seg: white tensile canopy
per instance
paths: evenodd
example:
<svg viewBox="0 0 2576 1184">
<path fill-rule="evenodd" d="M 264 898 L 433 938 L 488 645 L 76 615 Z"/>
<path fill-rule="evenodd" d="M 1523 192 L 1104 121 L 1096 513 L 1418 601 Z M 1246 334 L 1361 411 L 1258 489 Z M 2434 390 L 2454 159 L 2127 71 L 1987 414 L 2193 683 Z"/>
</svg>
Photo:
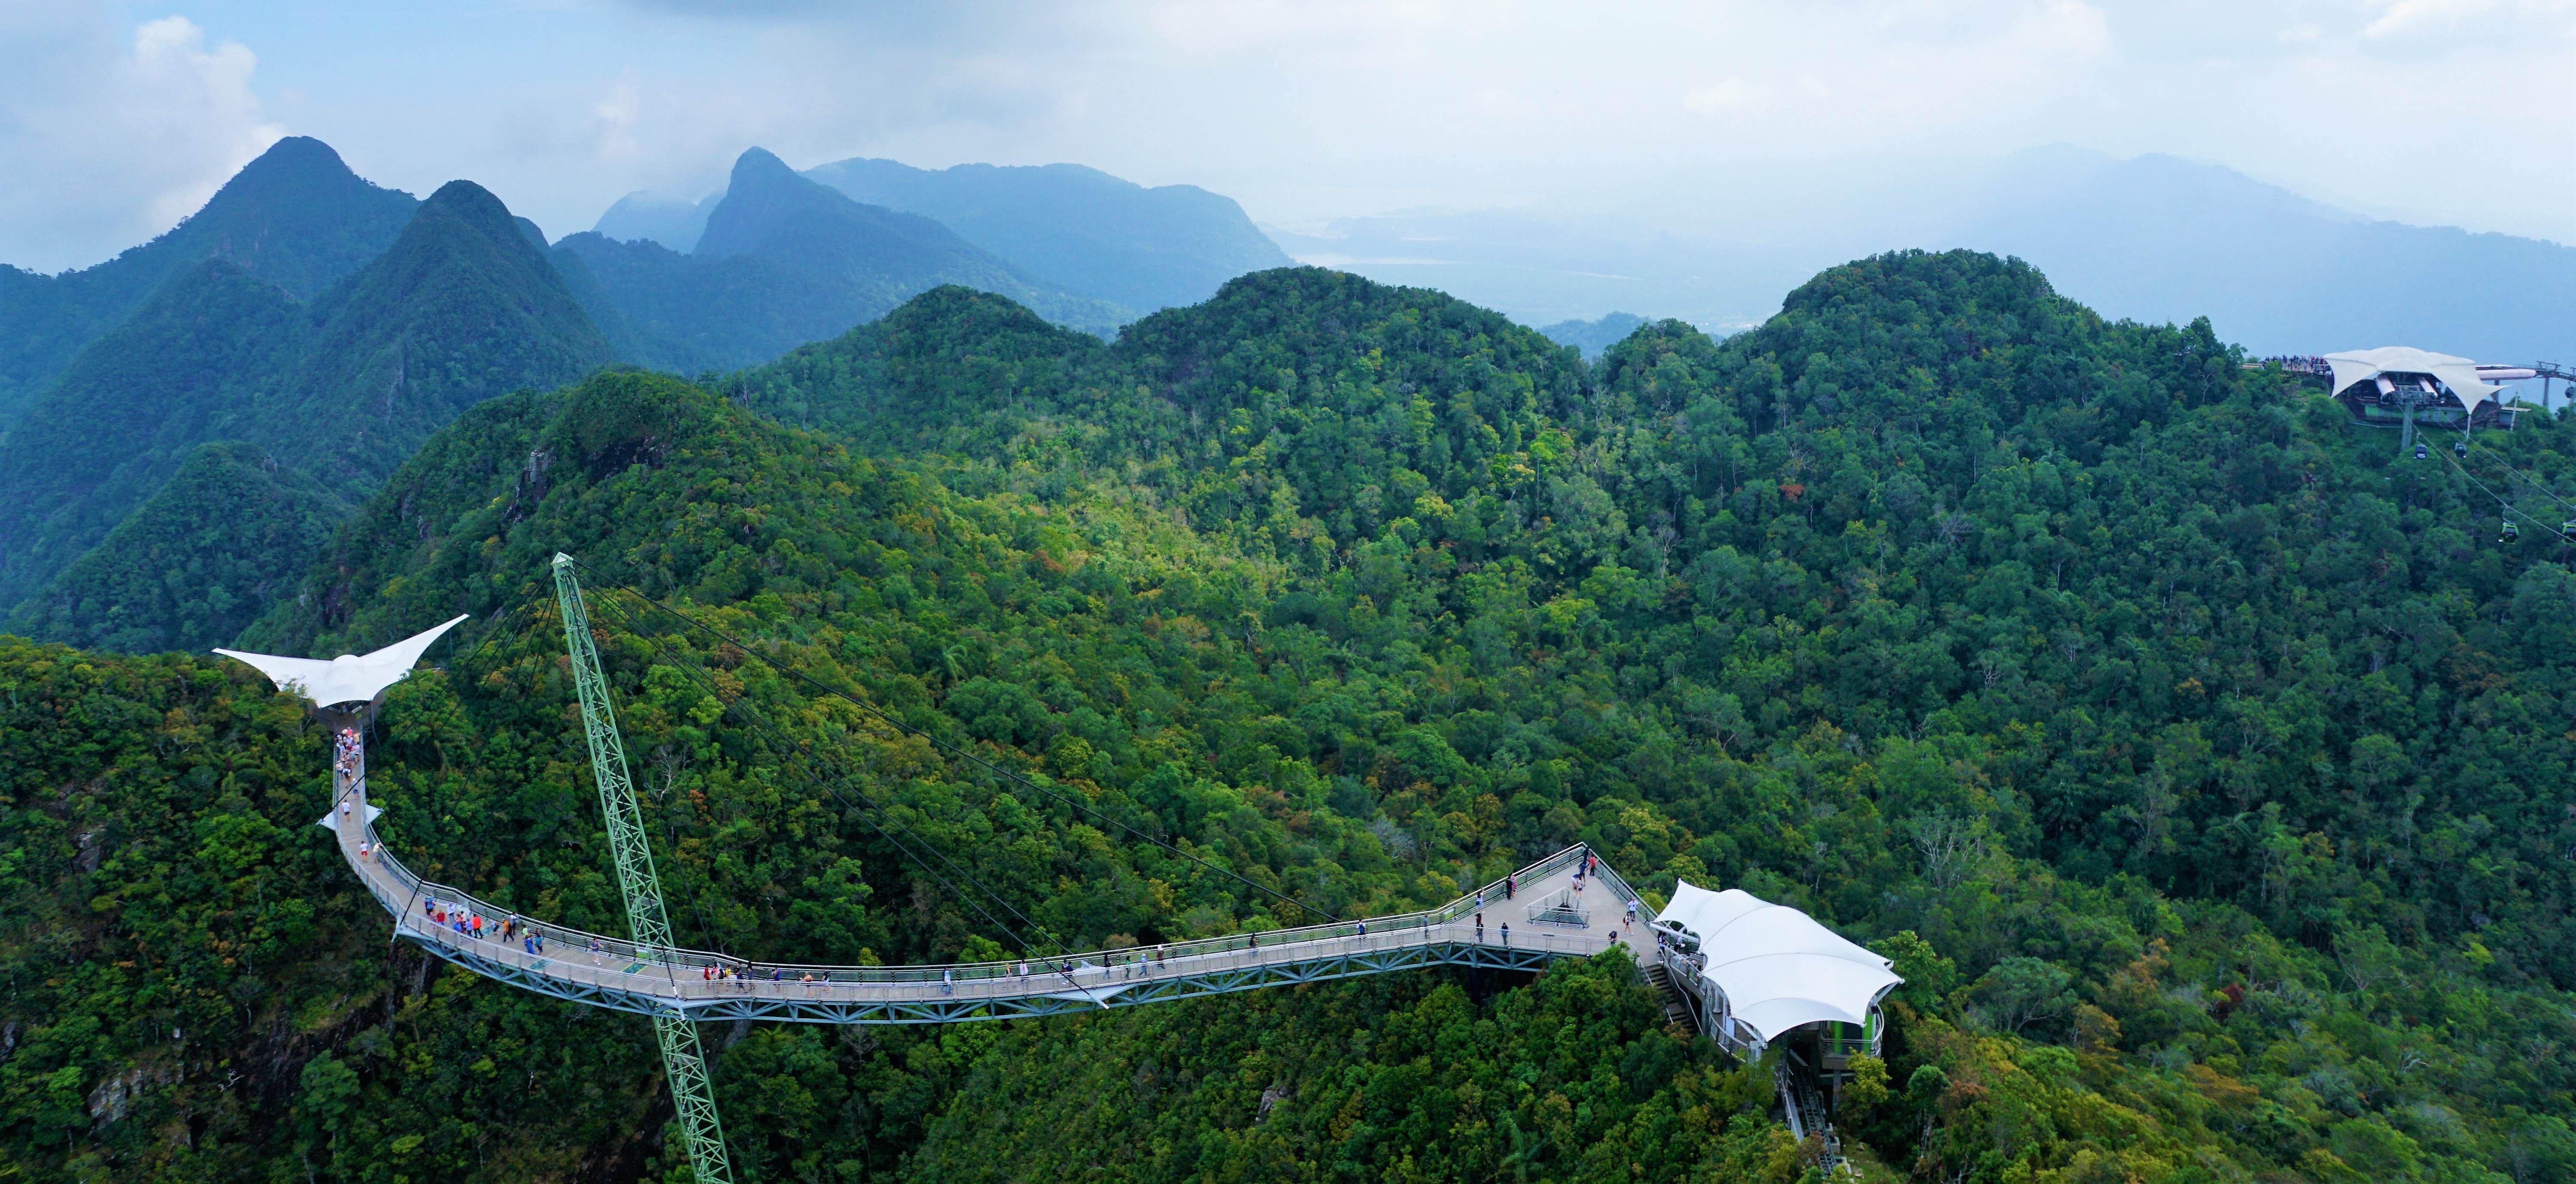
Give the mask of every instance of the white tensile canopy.
<svg viewBox="0 0 2576 1184">
<path fill-rule="evenodd" d="M 362 656 L 341 655 L 328 661 L 251 653 L 219 648 L 212 651 L 241 661 L 265 673 L 280 689 L 300 695 L 321 708 L 349 702 L 371 702 L 390 685 L 406 677 L 429 644 L 469 616 L 463 614 L 431 629 Z"/>
<path fill-rule="evenodd" d="M 2446 386 L 2468 412 L 2474 413 L 2482 402 L 2498 398 L 2502 388 L 2483 382 L 2474 362 L 2467 358 L 2438 354 L 2409 347 L 2383 347 L 2373 349 L 2326 354 L 2325 358 L 2333 373 L 2332 391 L 2338 395 L 2353 384 L 2372 380 L 2383 374 L 2430 374 Z"/>
<path fill-rule="evenodd" d="M 1736 888 L 1714 893 L 1682 881 L 1657 921 L 1676 922 L 1699 938 L 1706 981 L 1724 994 L 1730 1013 L 1766 1043 L 1801 1025 L 1822 1021 L 1863 1024 L 1871 1005 L 1901 981 L 1889 960 L 1837 935 L 1800 910 L 1766 902 Z"/>
</svg>

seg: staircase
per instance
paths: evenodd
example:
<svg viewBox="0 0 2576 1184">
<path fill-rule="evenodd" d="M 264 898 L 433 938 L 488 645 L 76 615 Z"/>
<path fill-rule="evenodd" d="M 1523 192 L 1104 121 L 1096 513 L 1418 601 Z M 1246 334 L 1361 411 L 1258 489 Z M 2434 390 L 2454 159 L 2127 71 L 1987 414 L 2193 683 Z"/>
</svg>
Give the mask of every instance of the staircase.
<svg viewBox="0 0 2576 1184">
<path fill-rule="evenodd" d="M 1668 1026 L 1683 1033 L 1698 1034 L 1696 1017 L 1677 986 L 1672 982 L 1668 968 L 1659 960 L 1648 960 L 1641 969 L 1641 977 L 1662 996 Z"/>
</svg>

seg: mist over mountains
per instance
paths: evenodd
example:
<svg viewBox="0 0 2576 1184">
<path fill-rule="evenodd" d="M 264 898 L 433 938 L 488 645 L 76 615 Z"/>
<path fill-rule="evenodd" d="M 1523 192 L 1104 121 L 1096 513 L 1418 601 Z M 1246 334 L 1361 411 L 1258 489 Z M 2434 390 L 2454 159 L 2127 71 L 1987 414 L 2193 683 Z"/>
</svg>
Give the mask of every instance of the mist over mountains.
<svg viewBox="0 0 2576 1184">
<path fill-rule="evenodd" d="M 1757 324 L 1778 309 L 1781 295 L 1824 266 L 1896 248 L 1967 248 L 2021 257 L 2040 267 L 2060 289 L 2106 314 L 2162 324 L 2207 315 L 2255 354 L 2320 352 L 2401 343 L 2495 362 L 2567 357 L 2576 329 L 2576 249 L 2539 240 L 2375 220 L 2262 183 L 2233 170 L 2154 154 L 2124 160 L 2063 146 L 1983 160 L 1854 159 L 1675 177 L 1655 185 L 1514 210 L 1400 212 L 1269 231 L 1295 257 L 1389 282 L 1437 287 L 1538 325 L 1618 311 L 1683 319 L 1720 332 Z"/>
<path fill-rule="evenodd" d="M 1131 315 L 1205 300 L 1235 275 L 1293 262 L 1228 198 L 1188 184 L 1147 188 L 1077 164 L 1012 167 L 972 164 L 927 171 L 889 160 L 853 158 L 806 169 L 802 176 L 838 190 L 861 203 L 931 219 L 1034 280 L 1136 311 Z M 602 237 L 623 242 L 648 240 L 676 252 L 693 253 L 719 207 L 740 183 L 740 168 L 728 189 L 691 204 L 631 193 L 605 212 L 593 230 Z"/>
<path fill-rule="evenodd" d="M 798 174 L 765 150 L 754 148 L 738 158 L 726 192 L 707 205 L 705 224 L 684 253 L 649 240 L 620 242 L 596 231 L 567 237 L 556 250 L 574 257 L 599 286 L 593 312 L 612 337 L 624 341 L 621 356 L 641 364 L 686 373 L 753 364 L 875 318 L 921 291 L 951 282 L 1003 294 L 1066 326 L 1105 335 L 1137 314 L 1115 303 L 1032 279 L 1016 266 L 975 246 L 936 220 L 865 203 Z"/>
</svg>

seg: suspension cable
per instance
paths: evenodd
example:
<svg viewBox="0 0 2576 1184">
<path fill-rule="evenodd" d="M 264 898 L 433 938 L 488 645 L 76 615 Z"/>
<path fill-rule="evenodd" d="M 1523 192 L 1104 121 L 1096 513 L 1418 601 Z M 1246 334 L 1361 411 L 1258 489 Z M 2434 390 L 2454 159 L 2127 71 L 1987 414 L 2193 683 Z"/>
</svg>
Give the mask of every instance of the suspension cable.
<svg viewBox="0 0 2576 1184">
<path fill-rule="evenodd" d="M 2529 472 L 2517 468 L 2493 449 L 2470 440 L 2469 447 L 2497 459 L 2497 463 L 2509 472 L 2521 477 L 2544 495 L 2572 510 L 2576 510 L 2576 504 L 2558 496 Z"/>
<path fill-rule="evenodd" d="M 1078 798 L 1057 793 L 957 745 L 941 739 L 831 685 L 776 662 L 754 648 L 651 597 L 615 581 L 576 558 L 576 564 L 608 585 L 668 614 L 689 626 L 756 658 L 774 670 L 851 705 L 908 735 L 916 736 L 935 747 L 1081 813 L 1087 814 L 1199 867 L 1223 875 L 1293 907 L 1317 913 L 1335 922 L 1343 919 L 1332 911 L 1297 899 L 1232 870 L 1218 866 L 1128 824 Z"/>
<path fill-rule="evenodd" d="M 2549 527 L 2544 520 L 2532 516 L 2526 511 L 2520 510 L 2509 500 L 2497 494 L 2481 481 L 2455 458 L 2446 455 L 2443 459 L 2481 491 L 2498 503 L 2508 520 L 2516 516 L 2555 537 L 2562 547 L 2576 541 L 2566 538 L 2563 532 Z"/>
</svg>

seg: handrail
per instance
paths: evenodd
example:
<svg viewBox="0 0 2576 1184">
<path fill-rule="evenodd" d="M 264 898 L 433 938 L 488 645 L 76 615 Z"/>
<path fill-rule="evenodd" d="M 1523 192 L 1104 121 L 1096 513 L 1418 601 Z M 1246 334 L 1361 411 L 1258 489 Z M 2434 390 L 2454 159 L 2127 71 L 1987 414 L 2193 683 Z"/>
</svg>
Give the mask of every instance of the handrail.
<svg viewBox="0 0 2576 1184">
<path fill-rule="evenodd" d="M 991 961 L 891 966 L 827 965 L 756 961 L 718 952 L 687 949 L 648 950 L 629 940 L 532 918 L 481 899 L 460 888 L 421 877 L 388 852 L 371 818 L 363 826 L 372 855 L 410 895 L 410 903 L 437 902 L 491 918 L 512 917 L 546 942 L 565 946 L 561 954 L 597 952 L 643 966 L 657 967 L 676 979 L 681 970 L 700 973 L 712 965 L 744 978 L 800 981 L 810 973 L 820 983 L 943 983 L 1062 975 L 1333 939 L 1383 935 L 1453 923 L 1476 911 L 1476 890 L 1434 908 L 1356 921 L 1238 933 L 1178 942 Z M 1585 854 L 1587 847 L 1577 843 L 1514 871 L 1511 876 L 1522 881 L 1542 880 Z M 440 927 L 386 896 L 371 879 L 368 885 L 401 925 L 425 934 Z M 1636 896 L 1604 863 L 1594 872 L 1623 902 Z M 363 764 L 342 795 L 365 802 Z M 1502 890 L 1504 879 L 1498 878 L 1480 887 L 1490 898 Z"/>
</svg>

